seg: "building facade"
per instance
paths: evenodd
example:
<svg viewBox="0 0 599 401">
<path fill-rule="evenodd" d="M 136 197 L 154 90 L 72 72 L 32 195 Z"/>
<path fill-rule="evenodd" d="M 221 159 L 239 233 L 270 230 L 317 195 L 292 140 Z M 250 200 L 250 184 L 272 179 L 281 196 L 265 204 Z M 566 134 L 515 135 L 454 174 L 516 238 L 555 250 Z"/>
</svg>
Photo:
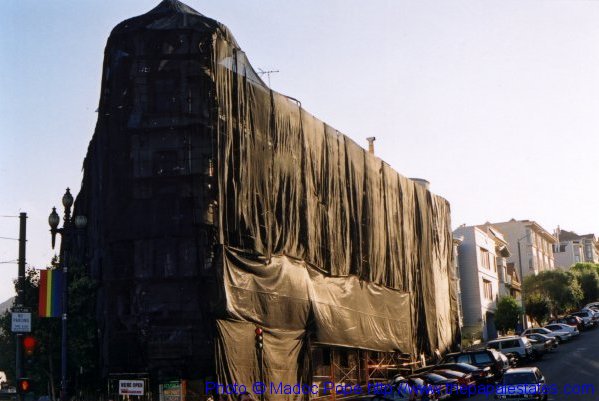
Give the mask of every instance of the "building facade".
<svg viewBox="0 0 599 401">
<path fill-rule="evenodd" d="M 554 245 L 553 249 L 555 256 L 555 261 L 556 267 L 566 269 L 577 263 L 584 262 L 595 263 L 599 263 L 599 244 L 595 235 L 593 234 L 579 235 L 572 231 L 562 230 L 558 227 L 555 235 L 557 239 L 558 243 Z"/>
<path fill-rule="evenodd" d="M 541 272 L 555 269 L 555 260 L 553 252 L 553 245 L 557 244 L 557 239 L 549 232 L 533 220 L 518 220 L 512 219 L 506 222 L 492 223 L 493 227 L 497 228 L 503 235 L 508 244 L 508 249 L 511 255 L 507 258 L 507 262 L 513 264 L 518 275 L 522 279 L 530 275 L 536 275 Z"/>
<path fill-rule="evenodd" d="M 483 227 L 475 226 L 462 226 L 454 230 L 454 238 L 459 237 L 464 238 L 458 248 L 458 260 L 460 280 L 461 301 L 463 312 L 463 326 L 462 330 L 464 338 L 475 340 L 481 338 L 485 341 L 498 337 L 494 322 L 494 316 L 496 309 L 496 303 L 499 293 L 499 276 L 497 263 L 496 238 L 488 234 L 488 230 Z"/>
</svg>

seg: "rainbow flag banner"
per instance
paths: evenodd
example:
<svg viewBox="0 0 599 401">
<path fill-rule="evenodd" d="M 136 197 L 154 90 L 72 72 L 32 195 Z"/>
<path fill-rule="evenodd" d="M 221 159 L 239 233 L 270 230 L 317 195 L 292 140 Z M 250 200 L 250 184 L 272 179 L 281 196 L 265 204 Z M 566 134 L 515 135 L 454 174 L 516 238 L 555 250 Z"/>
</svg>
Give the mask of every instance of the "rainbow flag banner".
<svg viewBox="0 0 599 401">
<path fill-rule="evenodd" d="M 60 317 L 62 313 L 62 297 L 64 285 L 64 275 L 62 271 L 49 269 L 40 271 L 39 296 L 39 305 L 38 309 L 40 317 Z"/>
</svg>

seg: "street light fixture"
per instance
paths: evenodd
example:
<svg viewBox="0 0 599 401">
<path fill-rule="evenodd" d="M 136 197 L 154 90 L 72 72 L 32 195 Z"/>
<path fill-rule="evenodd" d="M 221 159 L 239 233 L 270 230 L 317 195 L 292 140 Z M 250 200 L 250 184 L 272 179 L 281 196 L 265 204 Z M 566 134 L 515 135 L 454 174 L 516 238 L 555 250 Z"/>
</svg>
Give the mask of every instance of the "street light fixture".
<svg viewBox="0 0 599 401">
<path fill-rule="evenodd" d="M 68 317 L 67 312 L 68 298 L 68 275 L 69 251 L 72 244 L 73 236 L 84 229 L 87 224 L 87 218 L 82 215 L 75 216 L 75 218 L 71 220 L 71 207 L 73 206 L 74 200 L 68 187 L 62 198 L 62 203 L 64 207 L 64 213 L 63 226 L 59 229 L 60 218 L 54 206 L 48 220 L 50 226 L 52 249 L 54 249 L 55 245 L 56 234 L 60 234 L 63 240 L 61 244 L 59 262 L 59 266 L 63 274 L 64 280 L 62 292 L 62 325 L 61 348 L 61 386 L 60 401 L 67 401 L 67 325 Z"/>
</svg>

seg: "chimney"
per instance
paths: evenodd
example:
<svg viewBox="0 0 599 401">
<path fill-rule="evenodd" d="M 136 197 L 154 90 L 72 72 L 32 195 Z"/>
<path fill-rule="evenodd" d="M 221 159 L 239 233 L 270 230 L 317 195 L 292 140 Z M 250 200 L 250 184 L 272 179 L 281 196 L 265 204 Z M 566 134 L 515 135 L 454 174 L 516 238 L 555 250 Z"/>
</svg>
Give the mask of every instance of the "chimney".
<svg viewBox="0 0 599 401">
<path fill-rule="evenodd" d="M 374 137 L 369 137 L 365 139 L 368 141 L 368 152 L 373 155 L 374 155 L 374 141 L 377 139 Z"/>
<path fill-rule="evenodd" d="M 426 189 L 429 190 L 430 188 L 430 182 L 427 180 L 420 178 L 409 178 L 417 184 L 422 186 Z"/>
</svg>

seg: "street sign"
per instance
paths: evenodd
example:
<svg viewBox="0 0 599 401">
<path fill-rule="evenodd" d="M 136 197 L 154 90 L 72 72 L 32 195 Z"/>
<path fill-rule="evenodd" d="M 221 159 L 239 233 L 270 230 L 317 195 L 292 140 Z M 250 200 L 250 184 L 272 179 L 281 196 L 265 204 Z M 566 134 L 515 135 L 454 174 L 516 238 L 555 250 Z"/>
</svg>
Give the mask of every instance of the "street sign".
<svg viewBox="0 0 599 401">
<path fill-rule="evenodd" d="M 31 332 L 31 311 L 27 308 L 12 308 L 12 326 L 11 330 L 15 333 L 27 333 Z"/>
<path fill-rule="evenodd" d="M 170 381 L 159 385 L 159 401 L 181 401 L 184 399 L 185 387 L 185 382 L 177 381 Z"/>
<path fill-rule="evenodd" d="M 144 396 L 144 380 L 119 380 L 119 395 L 125 395 Z"/>
</svg>

